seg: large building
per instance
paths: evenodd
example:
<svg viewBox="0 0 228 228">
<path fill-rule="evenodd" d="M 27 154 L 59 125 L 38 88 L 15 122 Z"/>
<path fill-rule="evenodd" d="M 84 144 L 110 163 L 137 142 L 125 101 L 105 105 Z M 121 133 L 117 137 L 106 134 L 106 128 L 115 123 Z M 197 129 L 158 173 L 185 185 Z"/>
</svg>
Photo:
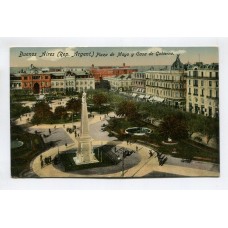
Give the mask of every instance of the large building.
<svg viewBox="0 0 228 228">
<path fill-rule="evenodd" d="M 132 78 L 131 89 L 133 94 L 131 95 L 134 97 L 138 96 L 140 98 L 145 98 L 146 92 L 146 73 L 144 72 L 135 72 L 133 73 L 132 74 Z M 150 97 L 149 95 L 148 98 Z"/>
<path fill-rule="evenodd" d="M 25 90 L 34 91 L 32 92 L 36 94 L 41 93 L 49 93 L 51 86 L 51 78 L 50 74 L 44 73 L 46 74 L 42 73 L 34 72 L 36 73 L 22 74 L 21 77 L 22 89 Z"/>
<path fill-rule="evenodd" d="M 150 96 L 150 101 L 159 102 L 163 102 L 168 105 L 173 106 L 177 108 L 185 109 L 186 97 L 186 83 L 185 78 L 186 74 L 184 68 L 184 64 L 180 61 L 179 56 L 178 54 L 177 57 L 175 61 L 171 66 L 171 68 L 165 67 L 164 69 L 156 70 L 151 70 L 146 72 L 146 94 Z"/>
<path fill-rule="evenodd" d="M 121 92 L 126 91 L 130 91 L 131 89 L 131 74 L 123 74 L 118 76 L 103 78 L 106 80 L 110 83 L 110 89 L 113 91 L 119 91 Z"/>
<path fill-rule="evenodd" d="M 125 74 L 129 74 L 139 71 L 135 68 L 131 68 L 130 66 L 126 66 L 124 62 L 123 65 L 123 66 L 116 67 L 110 66 L 101 66 L 95 67 L 93 64 L 92 66 L 90 70 L 90 71 L 92 75 L 95 79 L 97 81 L 98 81 L 102 78 L 106 78 L 121 75 Z"/>
<path fill-rule="evenodd" d="M 219 113 L 219 66 L 217 63 L 207 64 L 203 64 L 202 62 L 198 62 L 193 65 L 189 65 L 187 71 L 187 86 L 186 109 L 187 111 L 212 117 L 218 117 Z"/>
</svg>

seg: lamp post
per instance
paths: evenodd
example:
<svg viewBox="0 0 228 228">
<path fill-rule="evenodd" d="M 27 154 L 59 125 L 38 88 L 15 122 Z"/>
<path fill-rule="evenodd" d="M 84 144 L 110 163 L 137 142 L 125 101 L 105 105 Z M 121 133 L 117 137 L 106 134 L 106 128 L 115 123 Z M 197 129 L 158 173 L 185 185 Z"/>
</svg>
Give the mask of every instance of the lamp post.
<svg viewBox="0 0 228 228">
<path fill-rule="evenodd" d="M 122 156 L 122 175 L 120 176 L 124 177 L 124 164 L 125 166 L 124 162 L 125 156 L 126 156 L 125 151 L 123 151 Z"/>
<path fill-rule="evenodd" d="M 72 130 L 73 128 L 73 115 L 74 115 L 72 110 Z"/>
</svg>

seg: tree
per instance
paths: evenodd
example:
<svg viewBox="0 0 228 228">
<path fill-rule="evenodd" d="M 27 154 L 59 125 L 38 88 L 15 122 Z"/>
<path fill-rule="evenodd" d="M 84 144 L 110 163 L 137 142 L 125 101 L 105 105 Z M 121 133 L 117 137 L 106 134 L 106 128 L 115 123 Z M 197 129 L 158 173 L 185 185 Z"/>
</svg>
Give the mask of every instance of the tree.
<svg viewBox="0 0 228 228">
<path fill-rule="evenodd" d="M 57 106 L 59 107 L 56 107 L 54 115 L 54 118 L 58 120 L 59 119 L 63 120 L 63 119 L 67 117 L 67 112 L 65 108 L 66 107 L 61 106 Z"/>
<path fill-rule="evenodd" d="M 93 97 L 93 102 L 95 106 L 99 107 L 103 104 L 107 103 L 108 99 L 106 94 L 102 93 L 97 93 L 99 94 L 94 94 Z"/>
<path fill-rule="evenodd" d="M 72 111 L 72 112 L 76 113 L 81 111 L 81 99 L 77 99 L 73 98 L 69 100 L 66 104 L 66 108 L 68 111 Z"/>
<path fill-rule="evenodd" d="M 169 137 L 170 137 L 175 140 L 184 139 L 188 137 L 187 125 L 186 120 L 182 114 L 178 114 L 174 115 L 165 117 L 161 124 L 160 123 L 159 130 L 160 134 L 167 139 Z"/>
<path fill-rule="evenodd" d="M 30 107 L 26 106 L 25 107 L 23 106 L 19 103 L 12 103 L 11 102 L 10 107 L 11 118 L 17 118 L 21 116 L 19 115 L 23 115 L 23 114 L 31 112 L 31 111 Z"/>
<path fill-rule="evenodd" d="M 53 114 L 50 110 L 49 104 L 44 101 L 39 101 L 41 102 L 37 102 L 34 107 L 34 111 L 35 113 L 33 117 L 32 122 L 35 124 L 44 123 L 48 123 L 52 122 L 53 118 Z"/>
<path fill-rule="evenodd" d="M 126 119 L 132 120 L 139 117 L 139 115 L 137 111 L 137 107 L 135 102 L 131 101 L 122 101 L 118 106 L 116 114 L 119 115 L 123 115 L 127 118 Z"/>
<path fill-rule="evenodd" d="M 207 117 L 207 120 L 205 126 L 205 133 L 207 137 L 207 145 L 208 143 L 209 142 L 211 138 L 215 137 L 216 140 L 219 144 L 219 121 L 218 119 L 214 119 Z"/>
</svg>

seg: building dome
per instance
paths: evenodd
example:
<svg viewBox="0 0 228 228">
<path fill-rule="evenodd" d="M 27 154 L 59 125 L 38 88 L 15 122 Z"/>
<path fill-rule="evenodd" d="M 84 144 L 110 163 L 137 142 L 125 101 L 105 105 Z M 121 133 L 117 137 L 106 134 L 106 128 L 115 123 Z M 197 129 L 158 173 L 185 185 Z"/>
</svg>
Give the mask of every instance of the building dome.
<svg viewBox="0 0 228 228">
<path fill-rule="evenodd" d="M 178 54 L 176 59 L 174 63 L 172 64 L 171 69 L 172 70 L 184 70 L 184 64 L 180 61 L 179 56 L 181 55 Z"/>
</svg>

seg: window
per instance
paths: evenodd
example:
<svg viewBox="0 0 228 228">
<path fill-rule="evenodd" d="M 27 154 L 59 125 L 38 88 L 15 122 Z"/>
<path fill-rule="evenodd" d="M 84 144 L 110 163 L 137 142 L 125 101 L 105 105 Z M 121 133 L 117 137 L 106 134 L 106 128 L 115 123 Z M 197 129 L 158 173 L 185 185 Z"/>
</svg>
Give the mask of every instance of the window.
<svg viewBox="0 0 228 228">
<path fill-rule="evenodd" d="M 199 71 L 195 70 L 193 72 L 193 77 L 198 77 L 198 72 Z"/>
<path fill-rule="evenodd" d="M 216 98 L 220 97 L 219 96 L 219 92 L 220 91 L 216 90 Z"/>
<path fill-rule="evenodd" d="M 201 86 L 204 86 L 204 82 L 205 81 L 201 80 Z"/>
<path fill-rule="evenodd" d="M 194 86 L 198 87 L 198 80 L 194 80 L 193 83 Z"/>
<path fill-rule="evenodd" d="M 218 79 L 218 72 L 214 73 L 216 74 L 216 79 Z"/>
<path fill-rule="evenodd" d="M 212 81 L 209 81 L 209 85 L 211 88 L 212 84 Z"/>
<path fill-rule="evenodd" d="M 45 76 L 45 79 L 48 79 L 48 76 Z"/>
<path fill-rule="evenodd" d="M 189 88 L 189 90 L 188 94 L 191 94 L 191 88 Z"/>
<path fill-rule="evenodd" d="M 204 89 L 200 90 L 202 91 L 201 96 L 204 96 Z"/>
<path fill-rule="evenodd" d="M 194 89 L 194 95 L 198 95 L 198 89 Z"/>
<path fill-rule="evenodd" d="M 189 85 L 191 85 L 191 80 L 189 80 Z"/>
<path fill-rule="evenodd" d="M 24 80 L 27 80 L 29 78 L 26 76 L 25 75 Z"/>
<path fill-rule="evenodd" d="M 218 87 L 219 82 L 217 80 L 216 83 L 216 87 Z"/>
<path fill-rule="evenodd" d="M 205 76 L 204 75 L 203 70 L 201 73 L 201 77 Z"/>
<path fill-rule="evenodd" d="M 210 79 L 212 76 L 212 72 L 209 73 Z"/>
<path fill-rule="evenodd" d="M 209 96 L 211 99 L 212 95 L 212 90 L 210 90 L 210 94 Z"/>
<path fill-rule="evenodd" d="M 191 76 L 191 71 L 189 71 L 189 76 Z"/>
</svg>

